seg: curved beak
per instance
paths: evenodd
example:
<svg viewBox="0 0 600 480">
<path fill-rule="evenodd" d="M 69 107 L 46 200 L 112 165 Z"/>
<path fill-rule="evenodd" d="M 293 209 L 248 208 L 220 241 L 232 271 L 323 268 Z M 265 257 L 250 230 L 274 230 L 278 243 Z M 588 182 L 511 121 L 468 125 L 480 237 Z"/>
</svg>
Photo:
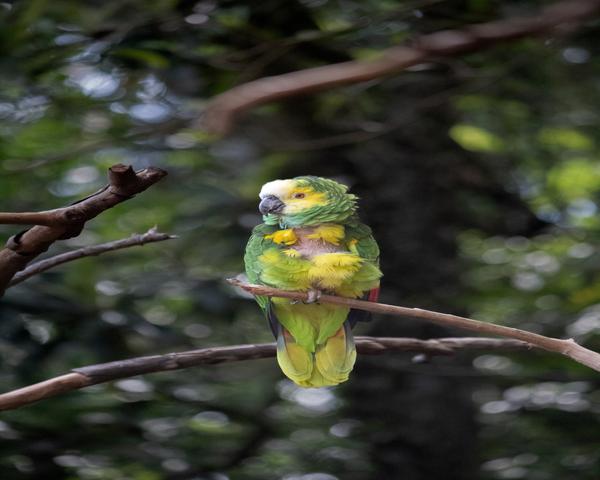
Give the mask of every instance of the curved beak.
<svg viewBox="0 0 600 480">
<path fill-rule="evenodd" d="M 283 209 L 285 205 L 280 199 L 273 195 L 268 195 L 262 199 L 259 205 L 259 209 L 260 213 L 264 215 L 276 213 L 280 213 Z"/>
</svg>

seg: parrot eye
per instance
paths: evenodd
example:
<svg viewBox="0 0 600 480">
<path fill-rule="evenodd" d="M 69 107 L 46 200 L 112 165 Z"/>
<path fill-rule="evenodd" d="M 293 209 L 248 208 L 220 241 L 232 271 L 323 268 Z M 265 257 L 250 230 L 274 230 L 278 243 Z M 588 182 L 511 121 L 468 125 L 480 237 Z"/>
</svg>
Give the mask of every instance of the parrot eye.
<svg viewBox="0 0 600 480">
<path fill-rule="evenodd" d="M 305 198 L 305 193 L 295 193 L 294 195 L 293 193 L 293 198 L 296 199 L 300 199 Z"/>
</svg>

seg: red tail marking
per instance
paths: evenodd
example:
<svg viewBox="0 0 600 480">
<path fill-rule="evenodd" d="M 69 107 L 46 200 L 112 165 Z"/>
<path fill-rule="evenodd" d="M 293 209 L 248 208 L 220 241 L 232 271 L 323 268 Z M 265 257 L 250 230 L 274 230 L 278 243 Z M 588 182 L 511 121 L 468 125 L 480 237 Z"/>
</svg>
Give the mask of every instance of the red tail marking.
<svg viewBox="0 0 600 480">
<path fill-rule="evenodd" d="M 380 291 L 380 288 L 378 287 L 373 289 L 369 291 L 368 301 L 371 302 L 378 302 L 379 295 Z"/>
</svg>

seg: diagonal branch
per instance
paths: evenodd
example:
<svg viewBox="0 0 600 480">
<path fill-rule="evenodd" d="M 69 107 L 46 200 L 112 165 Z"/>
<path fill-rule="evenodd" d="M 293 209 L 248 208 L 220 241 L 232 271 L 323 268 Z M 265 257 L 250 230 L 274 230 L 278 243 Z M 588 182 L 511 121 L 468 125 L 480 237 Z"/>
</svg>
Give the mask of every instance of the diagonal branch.
<svg viewBox="0 0 600 480">
<path fill-rule="evenodd" d="M 24 281 L 33 276 L 46 271 L 59 265 L 82 258 L 92 256 L 96 256 L 108 252 L 128 248 L 134 246 L 142 246 L 148 243 L 153 243 L 167 240 L 177 238 L 176 236 L 158 232 L 157 228 L 153 227 L 144 234 L 134 234 L 128 238 L 85 247 L 79 249 L 54 256 L 34 263 L 15 275 L 9 285 L 11 287 Z"/>
<path fill-rule="evenodd" d="M 136 172 L 129 166 L 118 164 L 111 167 L 108 172 L 109 184 L 98 192 L 67 207 L 44 212 L 20 214 L 6 214 L 0 217 L 0 224 L 4 218 L 4 223 L 33 223 L 35 226 L 10 238 L 5 248 L 0 251 L 0 297 L 5 292 L 15 274 L 24 268 L 33 259 L 48 249 L 50 245 L 56 241 L 73 237 L 79 235 L 86 222 L 94 218 L 104 211 L 142 192 L 157 182 L 167 174 L 164 170 L 152 167 Z M 18 222 L 18 215 L 24 215 Z"/>
<path fill-rule="evenodd" d="M 312 93 L 346 85 L 363 82 L 397 73 L 410 67 L 440 57 L 453 56 L 485 49 L 498 43 L 547 33 L 561 26 L 572 27 L 596 14 L 600 8 L 600 0 L 565 0 L 543 10 L 537 15 L 525 18 L 513 18 L 468 26 L 463 29 L 442 31 L 417 38 L 412 46 L 399 46 L 382 51 L 378 59 L 366 61 L 351 61 L 302 70 L 258 79 L 235 87 L 219 95 L 209 103 L 205 111 L 201 126 L 208 131 L 220 135 L 229 133 L 240 115 L 254 107 L 270 102 L 298 95 Z"/>
<path fill-rule="evenodd" d="M 203 365 L 210 365 L 272 357 L 276 356 L 276 343 L 269 343 L 207 348 L 198 350 L 134 358 L 73 369 L 70 373 L 0 395 L 0 410 L 15 409 L 51 397 L 88 386 L 142 374 L 188 368 Z M 457 351 L 470 350 L 528 350 L 532 346 L 524 342 L 486 338 L 444 338 L 425 340 L 410 338 L 355 337 L 357 349 L 360 354 L 378 354 L 386 352 L 420 352 L 429 355 L 451 355 Z"/>
<path fill-rule="evenodd" d="M 54 210 L 35 212 L 0 212 L 0 224 L 29 225 L 38 225 L 51 226 L 58 225 L 65 222 L 64 213 L 64 209 L 56 209 Z"/>
<path fill-rule="evenodd" d="M 566 356 L 577 362 L 600 372 L 600 354 L 581 346 L 572 339 L 561 339 L 548 337 L 516 328 L 493 324 L 454 315 L 420 309 L 397 306 L 327 295 L 322 295 L 318 302 L 346 306 L 351 308 L 389 315 L 415 317 L 444 326 L 457 328 L 510 338 L 526 342 L 535 347 Z M 308 294 L 303 292 L 294 292 L 281 290 L 261 285 L 246 284 L 236 279 L 228 279 L 229 283 L 254 295 L 286 298 L 304 301 L 308 300 Z"/>
</svg>

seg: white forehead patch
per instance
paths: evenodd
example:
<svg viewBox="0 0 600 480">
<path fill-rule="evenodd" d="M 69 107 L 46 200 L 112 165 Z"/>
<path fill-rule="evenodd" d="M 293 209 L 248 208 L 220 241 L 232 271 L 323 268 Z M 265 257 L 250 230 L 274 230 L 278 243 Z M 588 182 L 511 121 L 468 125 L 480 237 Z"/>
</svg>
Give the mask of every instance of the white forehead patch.
<svg viewBox="0 0 600 480">
<path fill-rule="evenodd" d="M 289 178 L 285 180 L 276 180 L 266 183 L 262 188 L 258 196 L 262 199 L 269 195 L 273 195 L 279 198 L 283 198 L 291 191 L 294 186 L 295 182 Z"/>
</svg>

